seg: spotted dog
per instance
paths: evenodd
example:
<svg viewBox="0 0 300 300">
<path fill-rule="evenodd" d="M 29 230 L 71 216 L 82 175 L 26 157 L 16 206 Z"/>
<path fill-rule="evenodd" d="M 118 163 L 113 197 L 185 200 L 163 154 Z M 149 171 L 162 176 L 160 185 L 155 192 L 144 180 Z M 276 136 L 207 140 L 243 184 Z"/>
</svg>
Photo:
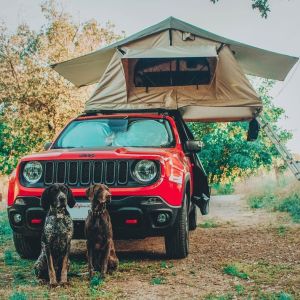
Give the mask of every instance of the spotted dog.
<svg viewBox="0 0 300 300">
<path fill-rule="evenodd" d="M 49 280 L 52 287 L 59 283 L 63 284 L 67 283 L 67 274 L 69 262 L 69 258 L 70 246 L 73 233 L 73 222 L 66 208 L 67 204 L 71 209 L 76 204 L 72 193 L 69 187 L 63 184 L 53 184 L 44 190 L 41 199 L 41 206 L 47 213 L 41 239 L 41 253 L 34 267 L 36 276 L 41 279 Z"/>
<path fill-rule="evenodd" d="M 89 274 L 90 278 L 94 275 L 94 271 L 100 271 L 102 277 L 105 277 L 106 273 L 111 273 L 117 269 L 119 261 L 116 255 L 114 246 L 111 219 L 106 206 L 111 200 L 111 195 L 107 186 L 100 184 L 90 186 L 86 191 L 86 194 L 91 203 L 91 209 L 88 214 L 85 224 L 85 232 L 87 240 L 87 254 Z"/>
</svg>

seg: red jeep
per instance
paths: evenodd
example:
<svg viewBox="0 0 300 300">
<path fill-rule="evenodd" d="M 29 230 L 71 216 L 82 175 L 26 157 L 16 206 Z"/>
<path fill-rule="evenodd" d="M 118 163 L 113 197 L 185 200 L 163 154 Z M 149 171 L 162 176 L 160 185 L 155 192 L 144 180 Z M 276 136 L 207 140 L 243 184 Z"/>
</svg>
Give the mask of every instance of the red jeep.
<svg viewBox="0 0 300 300">
<path fill-rule="evenodd" d="M 203 214 L 207 214 L 209 203 L 209 189 L 206 175 L 196 153 L 200 150 L 200 143 L 196 141 L 177 110 L 159 110 L 141 111 L 102 111 L 84 114 L 71 121 L 52 143 L 47 144 L 44 152 L 33 154 L 22 158 L 9 182 L 8 201 L 8 214 L 13 233 L 15 247 L 20 256 L 26 258 L 37 256 L 40 250 L 40 238 L 46 212 L 40 207 L 40 198 L 44 188 L 53 183 L 64 183 L 71 187 L 77 202 L 76 206 L 70 210 L 74 223 L 74 239 L 84 239 L 84 222 L 90 206 L 85 193 L 86 188 L 93 183 L 104 183 L 109 186 L 113 197 L 109 207 L 115 239 L 140 239 L 151 236 L 164 236 L 167 256 L 171 258 L 183 258 L 188 255 L 189 243 L 189 231 L 196 228 L 196 203 Z"/>
</svg>

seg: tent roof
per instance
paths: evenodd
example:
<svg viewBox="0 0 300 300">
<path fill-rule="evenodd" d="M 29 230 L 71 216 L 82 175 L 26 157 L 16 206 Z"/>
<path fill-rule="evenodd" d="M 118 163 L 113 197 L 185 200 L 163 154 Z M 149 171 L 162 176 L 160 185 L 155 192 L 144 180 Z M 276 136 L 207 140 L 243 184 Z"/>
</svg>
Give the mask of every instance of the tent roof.
<svg viewBox="0 0 300 300">
<path fill-rule="evenodd" d="M 78 87 L 96 83 L 103 74 L 108 64 L 111 59 L 115 49 L 132 42 L 160 32 L 172 29 L 191 33 L 197 36 L 228 45 L 234 53 L 237 60 L 246 74 L 283 81 L 291 69 L 298 60 L 298 58 L 258 48 L 229 39 L 215 34 L 180 20 L 173 17 L 169 17 L 161 22 L 147 28 L 124 39 L 89 54 L 60 63 L 52 65 L 55 70 Z"/>
</svg>

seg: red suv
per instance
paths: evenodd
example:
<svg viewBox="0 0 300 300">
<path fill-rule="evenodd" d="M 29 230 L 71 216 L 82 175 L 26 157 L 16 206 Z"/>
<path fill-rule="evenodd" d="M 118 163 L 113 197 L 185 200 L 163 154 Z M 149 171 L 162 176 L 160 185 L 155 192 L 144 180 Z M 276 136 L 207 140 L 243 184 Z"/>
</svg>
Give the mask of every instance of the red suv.
<svg viewBox="0 0 300 300">
<path fill-rule="evenodd" d="M 196 203 L 203 214 L 207 214 L 210 194 L 206 175 L 197 154 L 201 147 L 200 142 L 194 140 L 193 136 L 177 110 L 148 110 L 144 111 L 102 111 L 83 114 L 70 122 L 52 143 L 45 145 L 45 151 L 27 156 L 21 159 L 9 182 L 8 201 L 8 213 L 10 224 L 13 230 L 14 243 L 17 251 L 23 258 L 36 257 L 40 250 L 40 238 L 46 212 L 40 207 L 40 198 L 45 187 L 54 183 L 66 183 L 72 190 L 77 203 L 70 211 L 74 224 L 74 239 L 84 238 L 84 221 L 90 208 L 84 191 L 93 183 L 105 183 L 110 189 L 113 197 L 109 207 L 115 239 L 140 239 L 151 236 L 164 236 L 167 256 L 171 258 L 183 258 L 187 256 L 189 245 L 189 231 L 196 228 Z"/>
</svg>

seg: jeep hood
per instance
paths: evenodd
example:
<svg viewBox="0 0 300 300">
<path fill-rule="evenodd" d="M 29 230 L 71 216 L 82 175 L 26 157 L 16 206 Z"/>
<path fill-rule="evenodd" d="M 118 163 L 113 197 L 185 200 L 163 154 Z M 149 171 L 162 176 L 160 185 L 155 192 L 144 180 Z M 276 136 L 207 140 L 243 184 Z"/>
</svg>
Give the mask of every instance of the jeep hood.
<svg viewBox="0 0 300 300">
<path fill-rule="evenodd" d="M 33 154 L 23 157 L 21 161 L 42 160 L 81 160 L 88 159 L 92 160 L 101 159 L 151 159 L 167 158 L 171 156 L 175 155 L 179 153 L 178 149 L 174 148 L 155 148 L 133 147 L 105 147 L 101 148 L 87 148 L 81 149 L 77 148 L 65 149 L 51 149 L 47 151 Z"/>
</svg>

